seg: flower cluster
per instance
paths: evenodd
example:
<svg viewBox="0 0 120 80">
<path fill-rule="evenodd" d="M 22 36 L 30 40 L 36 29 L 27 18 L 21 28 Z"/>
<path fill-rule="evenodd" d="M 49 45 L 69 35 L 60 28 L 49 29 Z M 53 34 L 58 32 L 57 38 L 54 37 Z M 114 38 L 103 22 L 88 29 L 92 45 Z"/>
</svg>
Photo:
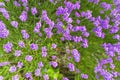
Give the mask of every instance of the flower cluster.
<svg viewBox="0 0 120 80">
<path fill-rule="evenodd" d="M 41 1 L 23 0 L 18 0 L 12 1 L 12 5 L 10 0 L 5 0 L 4 2 L 0 2 L 0 17 L 2 17 L 0 21 L 0 49 L 2 44 L 1 52 L 0 59 L 0 69 L 4 67 L 4 66 L 8 66 L 8 70 L 7 68 L 2 75 L 0 72 L 0 80 L 9 79 L 12 74 L 11 80 L 19 80 L 23 79 L 32 80 L 58 80 L 74 80 L 72 76 L 76 78 L 89 79 L 93 79 L 86 70 L 85 68 L 89 66 L 85 65 L 88 63 L 92 65 L 87 69 L 93 70 L 91 66 L 93 66 L 88 59 L 94 60 L 92 58 L 95 58 L 98 64 L 94 67 L 95 79 L 99 79 L 110 80 L 118 79 L 120 76 L 120 72 L 117 71 L 116 66 L 114 62 L 120 61 L 120 37 L 119 33 L 120 27 L 119 28 L 120 22 L 120 0 L 111 0 L 114 2 L 110 3 L 105 1 L 95 0 L 88 0 L 82 3 L 80 0 L 73 3 L 72 1 L 68 0 L 62 0 L 64 1 L 56 0 L 52 0 L 40 2 Z M 99 59 L 95 57 L 95 56 L 91 58 L 91 56 L 96 51 L 101 52 L 102 57 Z M 93 53 L 90 53 L 90 49 L 93 50 L 97 48 L 99 46 L 104 49 L 105 54 L 102 55 L 102 50 L 98 50 L 92 51 Z M 102 44 L 98 44 L 92 40 L 93 37 L 99 39 L 103 40 Z M 88 7 L 84 9 L 82 4 L 93 5 L 90 9 Z M 94 6 L 98 6 L 100 8 L 99 11 L 92 10 L 92 7 L 95 8 Z M 112 38 L 107 42 L 103 42 L 106 41 L 106 37 Z M 116 41 L 116 43 L 112 43 L 110 42 L 112 39 Z M 48 7 L 42 8 L 47 5 L 51 9 L 45 9 Z M 94 42 L 98 46 L 93 46 Z M 88 51 L 90 56 L 86 56 Z M 3 76 L 7 74 L 8 71 L 9 76 Z M 90 25 L 86 25 L 88 21 Z M 16 13 L 15 10 L 20 10 Z M 8 52 L 10 54 L 4 54 Z M 10 55 L 7 58 L 6 55 Z M 13 6 L 8 6 L 8 4 Z M 14 9 L 9 9 L 12 7 Z M 101 15 L 97 15 L 97 13 L 100 14 Z M 105 56 L 107 58 L 102 58 Z M 17 38 L 17 40 L 13 39 Z M 86 64 L 84 63 L 86 60 Z"/>
<path fill-rule="evenodd" d="M 5 38 L 9 35 L 9 31 L 6 27 L 4 23 L 1 21 L 0 22 L 0 38 Z"/>
</svg>

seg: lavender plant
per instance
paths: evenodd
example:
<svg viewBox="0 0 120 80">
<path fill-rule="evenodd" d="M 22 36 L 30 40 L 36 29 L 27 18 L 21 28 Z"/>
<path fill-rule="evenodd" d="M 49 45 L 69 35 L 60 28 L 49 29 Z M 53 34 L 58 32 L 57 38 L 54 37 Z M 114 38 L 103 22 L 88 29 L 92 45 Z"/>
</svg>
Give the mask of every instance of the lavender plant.
<svg viewBox="0 0 120 80">
<path fill-rule="evenodd" d="M 0 0 L 0 80 L 120 80 L 120 71 L 119 67 L 120 55 L 120 26 L 119 28 L 120 21 L 119 16 L 120 18 L 120 0 Z"/>
</svg>

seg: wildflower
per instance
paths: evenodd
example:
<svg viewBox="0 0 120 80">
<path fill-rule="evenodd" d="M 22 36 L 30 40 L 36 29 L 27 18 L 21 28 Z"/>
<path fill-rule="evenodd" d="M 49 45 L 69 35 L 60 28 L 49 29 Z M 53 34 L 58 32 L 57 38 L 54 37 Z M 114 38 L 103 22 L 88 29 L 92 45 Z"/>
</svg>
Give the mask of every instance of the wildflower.
<svg viewBox="0 0 120 80">
<path fill-rule="evenodd" d="M 67 77 L 63 77 L 62 80 L 69 80 Z"/>
<path fill-rule="evenodd" d="M 19 19 L 23 22 L 25 22 L 27 19 L 27 12 L 25 11 L 23 11 L 19 17 Z"/>
<path fill-rule="evenodd" d="M 81 78 L 86 79 L 88 79 L 88 75 L 86 74 L 81 74 Z"/>
<path fill-rule="evenodd" d="M 89 35 L 89 33 L 87 32 L 82 32 L 82 35 L 86 37 L 90 36 Z"/>
<path fill-rule="evenodd" d="M 19 77 L 17 73 L 16 75 L 12 76 L 12 80 L 19 80 Z"/>
<path fill-rule="evenodd" d="M 0 7 L 3 6 L 5 6 L 4 2 L 0 2 Z"/>
<path fill-rule="evenodd" d="M 7 30 L 5 25 L 1 20 L 0 22 L 0 38 L 6 38 L 9 34 L 9 30 Z"/>
<path fill-rule="evenodd" d="M 23 64 L 22 62 L 18 62 L 17 65 L 18 68 L 22 68 Z"/>
<path fill-rule="evenodd" d="M 115 65 L 112 63 L 110 63 L 110 68 L 113 69 L 115 68 Z"/>
<path fill-rule="evenodd" d="M 16 1 L 14 1 L 13 4 L 18 7 L 20 7 L 20 4 Z"/>
<path fill-rule="evenodd" d="M 40 68 L 44 66 L 42 62 L 39 62 L 38 64 L 38 68 Z"/>
<path fill-rule="evenodd" d="M 77 18 L 76 23 L 79 24 L 80 22 L 79 18 L 78 20 Z"/>
<path fill-rule="evenodd" d="M 51 61 L 50 64 L 51 65 L 55 68 L 58 66 L 58 63 L 54 61 Z"/>
<path fill-rule="evenodd" d="M 13 73 L 13 71 L 14 73 L 17 69 L 15 65 L 13 67 L 12 65 L 9 69 L 9 72 Z"/>
<path fill-rule="evenodd" d="M 0 80 L 3 80 L 5 78 L 2 76 L 0 76 Z"/>
<path fill-rule="evenodd" d="M 24 39 L 28 39 L 29 38 L 29 34 L 25 31 L 27 30 L 21 30 L 22 36 Z"/>
<path fill-rule="evenodd" d="M 36 69 L 34 74 L 36 75 L 34 76 L 41 76 L 40 69 Z"/>
<path fill-rule="evenodd" d="M 117 56 L 116 60 L 120 61 L 120 56 Z"/>
<path fill-rule="evenodd" d="M 14 54 L 14 56 L 19 57 L 21 54 L 21 50 L 16 50 Z"/>
<path fill-rule="evenodd" d="M 10 62 L 1 62 L 0 65 L 0 67 L 5 66 L 10 64 Z"/>
<path fill-rule="evenodd" d="M 11 21 L 11 25 L 15 28 L 19 27 L 18 26 L 18 22 L 16 21 Z"/>
<path fill-rule="evenodd" d="M 76 50 L 78 49 L 73 49 L 72 52 L 72 54 L 74 58 L 75 62 L 79 62 L 80 60 L 80 53 Z"/>
<path fill-rule="evenodd" d="M 75 12 L 75 16 L 78 17 L 80 17 L 80 14 L 77 12 Z"/>
<path fill-rule="evenodd" d="M 26 61 L 31 62 L 33 59 L 33 57 L 29 55 L 28 54 L 25 58 Z"/>
<path fill-rule="evenodd" d="M 23 41 L 19 41 L 18 43 L 19 47 L 23 48 L 24 46 L 25 48 L 25 45 Z"/>
<path fill-rule="evenodd" d="M 3 48 L 6 53 L 8 53 L 12 51 L 13 44 L 11 42 L 7 42 L 7 43 L 3 45 Z"/>
<path fill-rule="evenodd" d="M 34 28 L 34 32 L 36 33 L 40 32 L 41 24 L 40 20 L 39 22 L 37 22 L 35 27 Z"/>
<path fill-rule="evenodd" d="M 54 54 L 52 57 L 52 60 L 55 60 L 57 58 Z"/>
<path fill-rule="evenodd" d="M 36 7 L 32 7 L 31 10 L 31 11 L 33 15 L 37 14 L 37 10 Z"/>
<path fill-rule="evenodd" d="M 69 71 L 75 71 L 75 69 L 74 64 L 70 63 L 69 62 L 68 67 Z"/>
<path fill-rule="evenodd" d="M 56 44 L 52 44 L 52 48 L 55 49 L 57 45 Z"/>
<path fill-rule="evenodd" d="M 43 76 L 44 80 L 49 80 L 49 76 L 46 74 L 44 75 Z"/>
<path fill-rule="evenodd" d="M 106 10 L 110 10 L 111 9 L 111 5 L 106 3 L 107 2 L 103 2 L 99 5 Z"/>
<path fill-rule="evenodd" d="M 85 48 L 89 47 L 88 46 L 88 40 L 86 39 L 82 39 L 82 46 Z"/>
<path fill-rule="evenodd" d="M 7 21 L 9 19 L 9 15 L 8 11 L 4 8 L 0 8 L 0 11 Z"/>
<path fill-rule="evenodd" d="M 33 50 L 38 50 L 38 45 L 33 43 L 31 45 L 30 43 L 30 48 Z"/>
<path fill-rule="evenodd" d="M 25 75 L 25 78 L 32 80 L 33 80 L 32 75 L 32 73 L 31 72 L 27 72 Z"/>
<path fill-rule="evenodd" d="M 79 11 L 80 7 L 80 2 L 78 0 L 74 5 L 74 9 L 78 9 Z"/>
</svg>

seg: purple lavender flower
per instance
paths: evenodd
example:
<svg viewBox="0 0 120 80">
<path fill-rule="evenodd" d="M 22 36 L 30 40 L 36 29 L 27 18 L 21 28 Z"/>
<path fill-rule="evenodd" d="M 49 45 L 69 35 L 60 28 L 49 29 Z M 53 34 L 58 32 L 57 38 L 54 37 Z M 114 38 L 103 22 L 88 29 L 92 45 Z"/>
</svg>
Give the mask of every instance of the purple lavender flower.
<svg viewBox="0 0 120 80">
<path fill-rule="evenodd" d="M 3 48 L 6 53 L 8 53 L 12 51 L 12 48 L 13 46 L 11 42 L 7 42 L 7 43 L 3 45 Z"/>
<path fill-rule="evenodd" d="M 5 6 L 4 2 L 0 2 L 0 7 Z"/>
<path fill-rule="evenodd" d="M 42 52 L 42 57 L 46 57 L 47 56 L 47 52 Z"/>
<path fill-rule="evenodd" d="M 53 43 L 52 46 L 53 50 L 54 49 L 58 46 L 57 45 Z"/>
<path fill-rule="evenodd" d="M 86 79 L 88 79 L 88 75 L 86 74 L 81 74 L 81 78 Z"/>
<path fill-rule="evenodd" d="M 4 8 L 0 8 L 0 11 L 5 18 L 6 19 L 8 20 L 9 19 L 9 15 L 8 11 Z"/>
<path fill-rule="evenodd" d="M 23 41 L 19 41 L 18 43 L 19 47 L 23 48 L 24 46 L 25 48 L 25 45 Z"/>
<path fill-rule="evenodd" d="M 32 73 L 31 72 L 27 72 L 25 75 L 25 79 L 26 78 L 30 80 L 33 80 L 32 75 Z"/>
<path fill-rule="evenodd" d="M 0 65 L 0 67 L 5 66 L 10 64 L 10 62 L 1 62 Z"/>
<path fill-rule="evenodd" d="M 8 31 L 5 27 L 4 29 L 0 30 L 0 38 L 6 38 L 9 34 L 9 29 Z"/>
<path fill-rule="evenodd" d="M 36 69 L 34 74 L 36 75 L 34 76 L 41 76 L 41 74 L 40 69 Z"/>
<path fill-rule="evenodd" d="M 42 37 L 42 33 L 39 33 L 38 36 L 41 37 Z"/>
<path fill-rule="evenodd" d="M 85 48 L 89 47 L 88 46 L 88 40 L 86 39 L 82 39 L 82 46 Z"/>
<path fill-rule="evenodd" d="M 23 11 L 19 17 L 19 19 L 23 22 L 25 22 L 27 19 L 27 12 L 25 11 Z"/>
<path fill-rule="evenodd" d="M 106 3 L 107 2 L 103 2 L 99 5 L 106 10 L 107 10 L 111 9 L 111 5 Z"/>
<path fill-rule="evenodd" d="M 18 22 L 16 21 L 11 21 L 11 25 L 15 28 L 19 27 L 18 26 Z"/>
<path fill-rule="evenodd" d="M 57 8 L 56 14 L 57 16 L 62 15 L 67 12 L 67 9 L 65 9 L 61 6 Z"/>
<path fill-rule="evenodd" d="M 111 34 L 116 33 L 118 32 L 120 28 L 116 26 L 112 26 L 114 27 L 111 27 L 110 31 L 109 31 Z"/>
<path fill-rule="evenodd" d="M 77 18 L 76 23 L 79 24 L 80 22 L 79 18 L 78 20 Z"/>
<path fill-rule="evenodd" d="M 65 7 L 66 8 L 68 9 L 67 12 L 70 13 L 75 9 L 78 7 L 75 8 L 73 3 L 69 1 L 67 2 L 68 1 L 64 1 Z"/>
<path fill-rule="evenodd" d="M 21 50 L 16 50 L 14 54 L 14 56 L 19 57 L 21 54 Z"/>
<path fill-rule="evenodd" d="M 112 63 L 110 63 L 110 68 L 113 69 L 115 68 L 115 65 Z"/>
<path fill-rule="evenodd" d="M 88 2 L 91 2 L 95 4 L 98 4 L 100 0 L 88 0 Z"/>
<path fill-rule="evenodd" d="M 43 76 L 44 80 L 49 80 L 49 76 L 46 74 L 44 75 Z"/>
<path fill-rule="evenodd" d="M 86 13 L 85 12 L 81 12 L 81 17 L 85 17 L 86 15 Z"/>
<path fill-rule="evenodd" d="M 37 22 L 35 27 L 34 28 L 34 32 L 36 33 L 40 32 L 41 24 L 40 20 L 39 22 Z"/>
<path fill-rule="evenodd" d="M 27 30 L 21 30 L 22 36 L 24 39 L 28 39 L 29 38 L 29 34 L 25 31 Z"/>
<path fill-rule="evenodd" d="M 38 50 L 38 45 L 33 43 L 31 45 L 30 43 L 30 48 L 33 50 Z"/>
<path fill-rule="evenodd" d="M 69 71 L 75 71 L 75 69 L 74 64 L 70 63 L 69 62 L 68 67 Z"/>
<path fill-rule="evenodd" d="M 44 66 L 42 62 L 39 62 L 38 64 L 38 68 L 40 68 Z"/>
<path fill-rule="evenodd" d="M 33 59 L 33 57 L 29 55 L 28 54 L 25 58 L 26 61 L 31 62 Z"/>
<path fill-rule="evenodd" d="M 53 34 L 51 30 L 49 29 L 51 28 L 45 28 L 44 31 L 46 34 L 47 38 L 51 38 L 51 37 Z"/>
<path fill-rule="evenodd" d="M 21 0 L 22 3 L 28 3 L 28 0 Z"/>
<path fill-rule="evenodd" d="M 77 12 L 75 12 L 75 16 L 78 17 L 80 17 L 80 14 Z"/>
<path fill-rule="evenodd" d="M 80 7 L 80 2 L 78 0 L 74 5 L 74 9 L 78 9 L 79 11 Z"/>
<path fill-rule="evenodd" d="M 16 75 L 12 76 L 12 80 L 19 80 L 19 77 L 17 73 Z"/>
<path fill-rule="evenodd" d="M 89 19 L 92 17 L 92 11 L 88 10 L 87 9 L 85 16 L 88 20 Z"/>
<path fill-rule="evenodd" d="M 69 80 L 67 77 L 63 77 L 62 80 Z"/>
<path fill-rule="evenodd" d="M 113 1 L 115 5 L 119 5 L 120 3 L 120 1 L 118 0 L 113 0 Z"/>
<path fill-rule="evenodd" d="M 46 57 L 47 56 L 47 52 L 45 51 L 47 51 L 46 46 L 43 46 L 42 49 L 42 57 Z"/>
<path fill-rule="evenodd" d="M 113 39 L 115 39 L 120 40 L 120 35 L 119 34 L 115 34 L 113 37 Z"/>
<path fill-rule="evenodd" d="M 36 7 L 32 7 L 31 10 L 31 11 L 33 15 L 37 14 L 37 10 Z"/>
<path fill-rule="evenodd" d="M 120 60 L 120 56 L 117 56 L 117 58 L 116 58 L 119 62 Z"/>
<path fill-rule="evenodd" d="M 18 62 L 17 65 L 18 68 L 22 68 L 23 64 L 22 62 Z"/>
<path fill-rule="evenodd" d="M 44 9 L 42 12 L 42 20 L 44 21 L 48 21 L 47 13 Z"/>
<path fill-rule="evenodd" d="M 20 4 L 16 1 L 14 1 L 13 4 L 18 7 L 20 7 Z"/>
<path fill-rule="evenodd" d="M 55 60 L 57 58 L 54 54 L 52 57 L 52 60 Z"/>
<path fill-rule="evenodd" d="M 7 30 L 5 25 L 1 20 L 0 22 L 0 38 L 6 38 L 9 34 L 9 30 Z"/>
<path fill-rule="evenodd" d="M 26 7 L 28 4 L 28 0 L 21 0 L 23 6 Z"/>
<path fill-rule="evenodd" d="M 72 54 L 74 58 L 75 62 L 79 62 L 80 60 L 80 53 L 76 50 L 78 49 L 73 49 L 72 52 Z"/>
<path fill-rule="evenodd" d="M 28 11 L 29 11 L 29 7 L 27 6 L 25 6 L 25 10 Z"/>
<path fill-rule="evenodd" d="M 9 72 L 13 73 L 13 71 L 14 73 L 17 69 L 15 65 L 13 67 L 12 65 L 9 69 Z"/>
<path fill-rule="evenodd" d="M 2 76 L 0 76 L 0 80 L 3 80 L 5 78 Z"/>
<path fill-rule="evenodd" d="M 89 33 L 87 32 L 82 32 L 82 35 L 86 37 L 90 36 L 89 35 Z"/>
<path fill-rule="evenodd" d="M 58 66 L 58 63 L 54 61 L 51 61 L 50 64 L 51 65 L 55 68 Z"/>
</svg>

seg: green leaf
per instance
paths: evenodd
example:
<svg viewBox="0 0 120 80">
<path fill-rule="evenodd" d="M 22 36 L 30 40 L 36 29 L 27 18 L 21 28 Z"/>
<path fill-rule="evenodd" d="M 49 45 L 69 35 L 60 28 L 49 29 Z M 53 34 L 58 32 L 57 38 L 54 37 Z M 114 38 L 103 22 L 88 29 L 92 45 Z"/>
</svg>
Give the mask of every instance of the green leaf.
<svg viewBox="0 0 120 80">
<path fill-rule="evenodd" d="M 55 73 L 53 77 L 56 79 L 58 78 L 59 74 L 59 72 L 58 72 L 56 73 Z"/>
<path fill-rule="evenodd" d="M 47 72 L 50 77 L 51 77 L 55 74 L 54 73 L 53 69 L 48 69 L 48 71 Z"/>
</svg>

